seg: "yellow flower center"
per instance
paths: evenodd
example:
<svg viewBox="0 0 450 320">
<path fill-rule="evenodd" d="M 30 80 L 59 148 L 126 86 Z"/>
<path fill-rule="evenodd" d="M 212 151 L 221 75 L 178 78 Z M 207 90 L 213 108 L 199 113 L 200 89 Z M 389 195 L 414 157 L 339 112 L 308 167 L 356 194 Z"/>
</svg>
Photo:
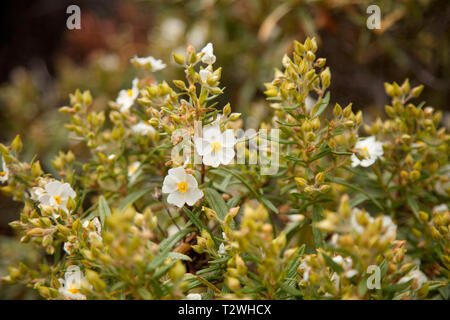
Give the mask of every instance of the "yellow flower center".
<svg viewBox="0 0 450 320">
<path fill-rule="evenodd" d="M 132 89 L 128 89 L 127 92 L 129 97 L 131 97 L 133 94 L 133 90 Z"/>
<path fill-rule="evenodd" d="M 188 188 L 188 186 L 186 182 L 182 181 L 183 182 L 179 182 L 177 186 L 178 190 L 182 193 L 186 192 Z"/>
<path fill-rule="evenodd" d="M 79 293 L 79 289 L 77 288 L 75 284 L 71 284 L 73 285 L 70 285 L 68 291 L 72 293 L 72 294 L 76 294 Z"/>
<path fill-rule="evenodd" d="M 362 149 L 363 151 L 368 152 L 368 149 L 365 145 Z"/>
<path fill-rule="evenodd" d="M 57 204 L 60 205 L 62 203 L 62 199 L 58 196 L 55 196 L 53 197 Z"/>
<path fill-rule="evenodd" d="M 211 147 L 213 151 L 219 151 L 222 147 L 221 143 L 217 141 L 212 143 L 211 142 Z"/>
<path fill-rule="evenodd" d="M 0 171 L 0 176 L 2 177 L 6 176 L 6 172 L 4 171 Z"/>
</svg>

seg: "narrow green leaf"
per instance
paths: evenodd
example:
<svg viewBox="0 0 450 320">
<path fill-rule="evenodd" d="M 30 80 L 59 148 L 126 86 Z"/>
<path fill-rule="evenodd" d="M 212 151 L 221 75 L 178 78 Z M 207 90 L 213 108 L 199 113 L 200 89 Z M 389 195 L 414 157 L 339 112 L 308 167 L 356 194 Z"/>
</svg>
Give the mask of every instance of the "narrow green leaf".
<svg viewBox="0 0 450 320">
<path fill-rule="evenodd" d="M 321 115 L 329 104 L 330 97 L 330 93 L 328 91 L 324 98 L 321 99 L 313 108 L 313 119 Z"/>
<path fill-rule="evenodd" d="M 331 269 L 337 273 L 342 273 L 344 271 L 342 267 L 338 264 L 332 260 L 332 258 L 328 256 L 328 255 L 323 252 L 322 251 L 322 255 L 327 263 Z"/>
<path fill-rule="evenodd" d="M 151 192 L 152 188 L 145 188 L 147 189 L 138 190 L 130 194 L 123 200 L 119 206 L 119 210 L 122 210 L 126 208 L 127 206 L 132 204 L 146 194 L 150 192 Z"/>
<path fill-rule="evenodd" d="M 322 248 L 323 246 L 323 239 L 322 232 L 318 229 L 314 227 L 314 224 L 322 220 L 323 218 L 323 209 L 322 207 L 318 205 L 314 205 L 313 207 L 312 224 L 314 240 L 316 245 L 316 248 Z"/>
<path fill-rule="evenodd" d="M 99 216 L 101 221 L 101 224 L 104 225 L 105 218 L 111 216 L 111 211 L 107 202 L 103 195 L 101 196 L 100 197 L 98 203 Z"/>
</svg>

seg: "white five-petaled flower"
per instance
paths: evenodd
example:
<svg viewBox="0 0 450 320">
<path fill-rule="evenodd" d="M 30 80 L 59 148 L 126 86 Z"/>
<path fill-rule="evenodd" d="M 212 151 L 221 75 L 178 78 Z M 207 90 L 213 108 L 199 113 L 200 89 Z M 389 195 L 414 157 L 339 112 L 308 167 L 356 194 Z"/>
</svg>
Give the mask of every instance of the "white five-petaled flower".
<svg viewBox="0 0 450 320">
<path fill-rule="evenodd" d="M 1 183 L 5 183 L 9 178 L 9 171 L 5 162 L 3 156 L 1 160 L 2 164 L 0 172 L 0 181 Z"/>
<path fill-rule="evenodd" d="M 376 141 L 375 136 L 371 136 L 360 140 L 356 143 L 355 148 L 358 152 L 358 156 L 355 154 L 351 155 L 352 167 L 360 166 L 364 167 L 368 167 L 372 165 L 377 159 L 383 155 L 383 146 L 382 142 Z"/>
<path fill-rule="evenodd" d="M 140 57 L 134 56 L 130 61 L 136 66 L 146 68 L 150 71 L 155 72 L 163 69 L 167 66 L 163 62 L 163 61 L 159 59 L 155 59 L 155 58 L 151 56 L 145 57 Z"/>
<path fill-rule="evenodd" d="M 169 169 L 168 173 L 163 182 L 162 193 L 168 193 L 169 195 L 167 199 L 168 203 L 175 205 L 180 208 L 186 203 L 190 206 L 194 205 L 197 201 L 203 197 L 203 193 L 198 187 L 197 181 L 192 174 L 188 174 L 183 167 Z"/>
<path fill-rule="evenodd" d="M 199 137 L 194 139 L 195 147 L 198 154 L 203 157 L 203 164 L 214 167 L 218 167 L 220 164 L 229 165 L 235 156 L 234 146 L 236 142 L 233 130 L 229 129 L 222 133 L 220 129 L 219 125 L 212 125 L 212 126 L 203 127 L 202 138 Z"/>
<path fill-rule="evenodd" d="M 193 293 L 189 293 L 191 294 L 186 295 L 186 299 L 184 300 L 202 300 L 201 294 Z"/>
<path fill-rule="evenodd" d="M 136 77 L 132 82 L 132 88 L 126 90 L 124 89 L 120 91 L 116 101 L 117 104 L 120 105 L 120 112 L 125 112 L 129 110 L 134 103 L 139 94 L 138 83 L 139 81 Z"/>
<path fill-rule="evenodd" d="M 86 296 L 80 293 L 82 282 L 85 282 L 86 280 L 84 276 L 78 266 L 71 265 L 67 270 L 64 275 L 64 279 L 58 279 L 61 285 L 58 291 L 64 299 L 79 300 L 85 300 Z"/>
<path fill-rule="evenodd" d="M 145 135 L 150 136 L 157 132 L 156 131 L 151 125 L 145 123 L 145 122 L 141 122 L 137 124 L 132 126 L 131 129 L 133 132 L 139 135 Z"/>
<path fill-rule="evenodd" d="M 52 207 L 56 209 L 60 209 L 68 213 L 67 204 L 68 199 L 70 198 L 74 200 L 76 196 L 75 192 L 72 188 L 69 183 L 63 183 L 57 180 L 50 180 L 52 181 L 45 183 L 44 188 L 36 187 L 31 190 L 32 198 L 40 203 L 40 205 L 44 205 Z M 56 214 L 52 214 L 56 218 L 60 216 Z"/>
<path fill-rule="evenodd" d="M 406 275 L 399 280 L 399 283 L 404 283 L 413 280 L 412 283 L 417 289 L 421 288 L 428 280 L 427 276 L 421 271 L 418 269 L 416 269 L 411 271 Z"/>
<path fill-rule="evenodd" d="M 208 43 L 201 51 L 201 53 L 205 53 L 204 54 L 201 59 L 203 63 L 210 65 L 214 64 L 216 60 L 216 58 L 214 54 L 213 53 L 213 47 L 212 43 Z"/>
</svg>

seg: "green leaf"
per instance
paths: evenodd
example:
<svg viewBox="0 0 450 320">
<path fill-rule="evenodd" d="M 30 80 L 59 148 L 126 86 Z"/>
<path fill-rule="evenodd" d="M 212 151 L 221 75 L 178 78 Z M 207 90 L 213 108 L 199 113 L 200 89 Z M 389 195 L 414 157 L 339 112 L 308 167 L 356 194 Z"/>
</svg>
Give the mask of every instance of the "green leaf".
<svg viewBox="0 0 450 320">
<path fill-rule="evenodd" d="M 342 267 L 338 264 L 332 260 L 332 258 L 328 256 L 328 255 L 323 252 L 322 251 L 322 255 L 327 263 L 331 269 L 337 273 L 342 273 L 344 271 Z"/>
<path fill-rule="evenodd" d="M 410 193 L 407 193 L 406 195 L 406 199 L 408 204 L 411 208 L 416 219 L 420 221 L 419 212 L 420 209 L 418 204 L 414 198 Z"/>
<path fill-rule="evenodd" d="M 323 238 L 322 233 L 319 229 L 314 227 L 314 224 L 322 220 L 323 218 L 323 209 L 322 207 L 318 205 L 314 205 L 313 207 L 313 211 L 312 220 L 314 241 L 316 245 L 316 248 L 322 248 L 323 246 Z"/>
<path fill-rule="evenodd" d="M 330 97 L 330 93 L 328 91 L 324 98 L 321 99 L 313 108 L 313 119 L 321 115 L 329 104 Z"/>
<path fill-rule="evenodd" d="M 204 229 L 207 230 L 209 230 L 205 224 L 200 220 L 196 214 L 195 214 L 190 210 L 187 207 L 183 206 L 183 211 L 185 212 L 189 219 L 200 231 Z"/>
<path fill-rule="evenodd" d="M 192 260 L 189 256 L 182 254 L 178 252 L 170 252 L 168 256 L 173 260 L 175 261 L 178 260 L 188 261 L 192 261 Z"/>
<path fill-rule="evenodd" d="M 146 194 L 150 192 L 151 192 L 152 188 L 145 188 L 147 189 L 138 190 L 130 194 L 123 200 L 119 206 L 119 210 L 124 210 L 127 206 L 132 204 Z"/>
<path fill-rule="evenodd" d="M 160 243 L 159 248 L 159 254 L 155 256 L 155 258 L 151 261 L 147 267 L 147 271 L 152 272 L 162 264 L 167 258 L 173 246 L 181 240 L 185 236 L 189 233 L 195 230 L 191 228 L 184 228 L 175 234 L 170 237 L 165 239 Z M 188 226 L 191 224 L 189 223 L 186 225 Z"/>
<path fill-rule="evenodd" d="M 206 188 L 204 191 L 205 193 L 205 197 L 208 203 L 211 207 L 217 214 L 220 219 L 223 220 L 227 214 L 229 209 L 223 198 L 221 196 L 215 189 L 210 188 Z M 232 227 L 234 230 L 234 222 L 232 222 Z"/>
<path fill-rule="evenodd" d="M 98 203 L 99 217 L 101 221 L 102 227 L 104 224 L 105 218 L 111 216 L 111 211 L 107 202 L 103 195 L 101 196 L 100 197 Z"/>
<path fill-rule="evenodd" d="M 379 209 L 384 210 L 383 206 L 371 195 L 364 190 L 354 185 L 349 183 L 345 180 L 340 178 L 335 178 L 337 177 L 329 179 L 331 182 L 346 186 L 347 187 L 354 190 L 359 192 L 363 194 L 375 204 Z"/>
<path fill-rule="evenodd" d="M 225 171 L 227 173 L 232 175 L 239 180 L 242 184 L 246 186 L 249 191 L 261 202 L 265 204 L 268 208 L 272 210 L 273 212 L 278 213 L 278 211 L 276 207 L 267 199 L 263 199 L 259 193 L 252 187 L 248 181 L 248 179 L 244 178 L 241 174 L 233 170 L 225 168 L 220 168 L 219 170 Z"/>
<path fill-rule="evenodd" d="M 141 287 L 137 289 L 137 293 L 139 294 L 142 299 L 147 300 L 151 300 L 152 298 L 152 297 L 151 293 L 144 288 Z"/>
</svg>

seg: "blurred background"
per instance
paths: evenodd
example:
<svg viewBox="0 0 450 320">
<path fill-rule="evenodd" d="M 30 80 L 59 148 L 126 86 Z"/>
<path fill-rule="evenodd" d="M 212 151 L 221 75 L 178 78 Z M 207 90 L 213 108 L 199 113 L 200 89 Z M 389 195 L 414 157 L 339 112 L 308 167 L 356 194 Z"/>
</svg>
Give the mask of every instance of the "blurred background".
<svg viewBox="0 0 450 320">
<path fill-rule="evenodd" d="M 183 78 L 183 72 L 172 63 L 171 52 L 184 52 L 186 45 L 191 43 L 199 51 L 208 41 L 213 43 L 218 65 L 222 66 L 222 84 L 227 88 L 221 99 L 221 105 L 229 101 L 234 112 L 242 112 L 246 127 L 254 127 L 267 116 L 268 109 L 264 103 L 263 83 L 272 80 L 274 67 L 281 67 L 281 57 L 290 51 L 293 40 L 303 41 L 308 36 L 315 36 L 319 44 L 318 56 L 325 57 L 332 73 L 331 101 L 345 105 L 352 101 L 355 109 L 363 109 L 366 122 L 383 115 L 384 105 L 388 102 L 382 83 L 410 79 L 412 85 L 425 84 L 425 90 L 421 97 L 427 104 L 444 111 L 444 125 L 450 127 L 449 99 L 450 75 L 450 1 L 446 0 L 296 0 L 286 1 L 264 0 L 192 0 L 188 1 L 116 0 L 10 0 L 2 2 L 0 22 L 0 142 L 8 143 L 19 133 L 24 143 L 24 158 L 30 160 L 36 153 L 46 172 L 52 172 L 51 161 L 60 149 L 66 150 L 70 145 L 63 125 L 66 118 L 57 112 L 58 108 L 68 103 L 68 94 L 78 88 L 91 90 L 97 104 L 106 106 L 108 101 L 115 100 L 118 90 L 129 87 L 132 79 L 140 74 L 129 64 L 130 57 L 151 55 L 168 63 L 168 68 L 157 74 L 158 80 Z M 7 223 L 18 218 L 21 205 L 0 194 L 0 276 L 7 274 L 7 266 L 26 260 L 30 264 L 41 258 L 25 246 L 18 244 Z M 4 288 L 0 283 L 0 299 L 37 298 L 33 293 L 19 286 Z M 370 4 L 377 4 L 381 10 L 381 29 L 370 30 L 365 26 L 369 14 L 365 12 Z M 66 8 L 74 3 L 81 9 L 81 30 L 69 30 L 65 24 L 69 15 Z"/>
</svg>

